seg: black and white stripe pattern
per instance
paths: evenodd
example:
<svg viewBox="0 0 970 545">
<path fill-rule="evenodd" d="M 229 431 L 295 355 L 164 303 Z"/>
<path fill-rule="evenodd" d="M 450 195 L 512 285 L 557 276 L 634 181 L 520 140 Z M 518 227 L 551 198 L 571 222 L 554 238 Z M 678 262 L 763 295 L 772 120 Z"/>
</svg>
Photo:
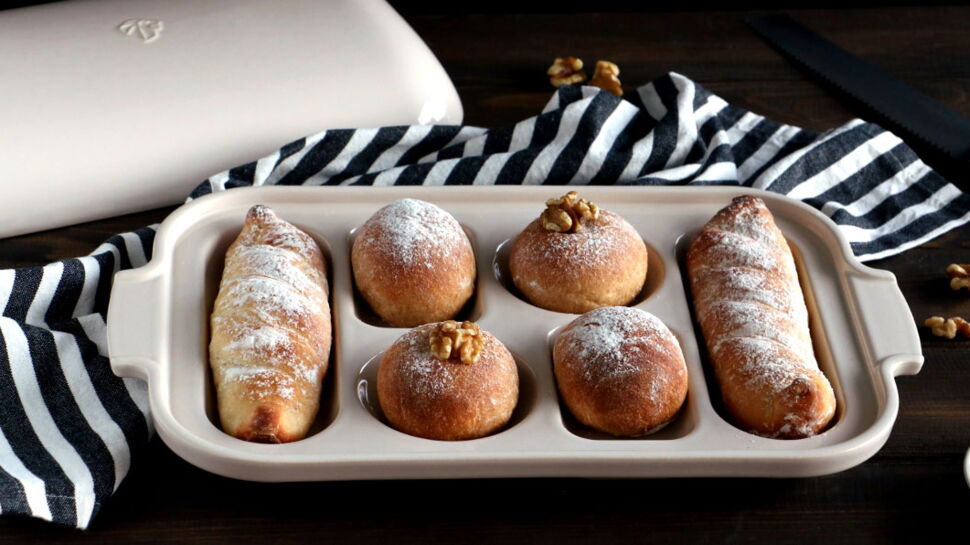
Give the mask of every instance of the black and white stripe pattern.
<svg viewBox="0 0 970 545">
<path fill-rule="evenodd" d="M 412 126 L 326 131 L 289 143 L 274 154 L 213 176 L 194 189 L 189 199 L 230 188 L 257 185 L 429 185 L 510 184 L 725 184 L 757 187 L 796 197 L 823 211 L 840 226 L 860 259 L 869 260 L 892 255 L 924 242 L 970 220 L 970 199 L 930 169 L 898 138 L 875 125 L 856 120 L 822 133 L 781 124 L 732 106 L 686 78 L 672 72 L 623 99 L 591 87 L 565 86 L 556 92 L 541 114 L 511 126 L 493 130 L 450 126 Z M 124 476 L 134 453 L 150 434 L 143 382 L 114 378 L 105 357 L 104 317 L 113 271 L 142 265 L 150 255 L 153 229 L 113 237 L 89 257 L 66 260 L 43 267 L 0 271 L 0 505 L 0 512 L 25 514 L 83 527 Z"/>
<path fill-rule="evenodd" d="M 0 513 L 26 514 L 83 528 L 125 476 L 138 449 L 142 448 L 150 435 L 146 387 L 143 381 L 118 378 L 111 373 L 106 356 L 105 316 L 112 277 L 117 270 L 146 264 L 155 230 L 149 228 L 112 237 L 88 257 L 62 260 L 45 266 L 0 271 L 0 469 Z"/>
<path fill-rule="evenodd" d="M 417 126 L 354 130 L 330 130 L 293 142 L 270 156 L 215 175 L 192 192 L 192 198 L 232 187 L 255 185 L 442 185 L 465 184 L 724 184 L 749 186 L 777 192 L 802 200 L 826 213 L 840 226 L 861 261 L 889 256 L 920 244 L 970 220 L 970 198 L 929 168 L 896 136 L 875 125 L 857 120 L 823 133 L 778 123 L 731 105 L 681 75 L 671 73 L 646 86 L 625 100 L 591 87 L 561 87 L 540 115 L 502 129 L 488 130 L 473 127 Z"/>
</svg>

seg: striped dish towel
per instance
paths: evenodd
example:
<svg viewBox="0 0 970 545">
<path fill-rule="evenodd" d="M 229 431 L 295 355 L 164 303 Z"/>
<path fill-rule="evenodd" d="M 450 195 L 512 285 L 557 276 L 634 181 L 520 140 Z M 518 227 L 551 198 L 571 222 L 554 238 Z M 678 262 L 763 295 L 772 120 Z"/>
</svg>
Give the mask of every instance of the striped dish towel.
<svg viewBox="0 0 970 545">
<path fill-rule="evenodd" d="M 452 126 L 409 126 L 327 131 L 290 143 L 272 155 L 212 176 L 195 189 L 189 199 L 230 188 L 257 185 L 634 184 L 721 184 L 751 186 L 790 195 L 820 209 L 840 226 L 860 260 L 886 257 L 922 243 L 970 220 L 970 198 L 925 165 L 901 139 L 873 124 L 857 120 L 821 133 L 778 123 L 730 105 L 681 75 L 670 73 L 623 99 L 591 87 L 560 87 L 541 114 L 508 127 L 493 130 Z M 29 515 L 83 528 L 119 484 L 151 433 L 144 382 L 112 376 L 106 356 L 104 320 L 113 272 L 142 265 L 149 259 L 154 232 L 151 227 L 113 237 L 89 256 L 37 267 L 0 272 L 0 512 Z"/>
</svg>

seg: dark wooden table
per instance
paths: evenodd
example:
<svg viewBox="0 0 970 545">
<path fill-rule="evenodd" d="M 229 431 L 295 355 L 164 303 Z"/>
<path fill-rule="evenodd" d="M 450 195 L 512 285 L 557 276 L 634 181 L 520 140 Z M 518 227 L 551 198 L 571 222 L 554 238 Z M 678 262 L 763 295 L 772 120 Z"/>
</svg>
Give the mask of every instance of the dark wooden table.
<svg viewBox="0 0 970 545">
<path fill-rule="evenodd" d="M 0 541 L 127 543 L 154 542 L 378 542 L 425 543 L 437 540 L 580 543 L 614 541 L 695 543 L 792 542 L 858 543 L 933 542 L 947 530 L 965 531 L 964 516 L 970 515 L 970 493 L 962 474 L 963 457 L 970 444 L 970 342 L 937 340 L 922 334 L 926 363 L 919 376 L 899 378 L 901 410 L 889 441 L 879 453 L 858 467 L 830 476 L 802 479 L 690 479 L 614 480 L 546 479 L 257 484 L 213 476 L 178 459 L 156 437 L 87 533 L 22 518 L 0 517 Z M 617 61 L 628 90 L 670 70 L 682 72 L 731 102 L 781 121 L 818 129 L 837 126 L 855 115 L 842 103 L 782 59 L 744 27 L 742 12 L 696 12 L 686 13 L 407 15 L 453 77 L 464 104 L 467 124 L 497 127 L 536 114 L 551 94 L 543 73 L 553 57 L 566 54 Z M 970 7 L 794 11 L 799 20 L 970 116 Z M 970 227 L 964 227 L 899 256 L 870 264 L 894 272 L 917 320 L 933 315 L 970 315 L 970 297 L 950 291 L 943 270 L 949 262 L 970 263 Z M 0 268 L 34 264 L 87 253 L 111 234 L 161 220 L 170 208 L 0 241 Z M 957 534 L 947 541 L 966 541 Z"/>
</svg>

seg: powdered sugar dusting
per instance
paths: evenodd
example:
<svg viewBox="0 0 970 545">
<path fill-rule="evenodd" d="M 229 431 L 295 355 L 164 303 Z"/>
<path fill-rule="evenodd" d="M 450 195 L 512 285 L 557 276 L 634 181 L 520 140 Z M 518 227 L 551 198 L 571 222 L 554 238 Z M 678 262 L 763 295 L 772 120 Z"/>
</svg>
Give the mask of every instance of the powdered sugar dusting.
<svg viewBox="0 0 970 545">
<path fill-rule="evenodd" d="M 737 267 L 725 267 L 720 270 L 723 272 L 722 288 L 732 291 L 742 291 L 746 293 L 755 294 L 764 291 L 768 291 L 766 288 L 766 278 L 762 270 L 748 267 L 739 266 Z"/>
<path fill-rule="evenodd" d="M 753 239 L 733 232 L 716 230 L 709 230 L 703 234 L 713 239 L 714 245 L 706 254 L 708 258 L 705 267 L 717 267 L 740 266 L 764 269 L 773 269 L 780 266 L 771 247 Z"/>
<path fill-rule="evenodd" d="M 814 419 L 807 419 L 803 416 L 792 413 L 787 413 L 784 418 L 785 423 L 779 430 L 775 437 L 782 436 L 792 436 L 805 437 L 813 435 L 815 430 L 825 425 L 826 422 L 824 416 Z"/>
<path fill-rule="evenodd" d="M 436 205 L 416 199 L 406 198 L 394 202 L 380 209 L 365 223 L 354 242 L 379 252 L 385 259 L 411 266 L 419 266 L 432 267 L 434 262 L 457 253 L 461 246 L 470 244 L 460 225 L 454 217 Z"/>
<path fill-rule="evenodd" d="M 307 296 L 285 283 L 275 279 L 261 276 L 247 276 L 230 282 L 225 288 L 224 304 L 232 308 L 238 308 L 251 305 L 255 309 L 273 310 L 294 316 L 308 316 L 312 311 L 312 302 Z"/>
<path fill-rule="evenodd" d="M 406 347 L 402 357 L 400 371 L 402 380 L 416 394 L 415 399 L 433 399 L 450 390 L 455 378 L 453 372 L 454 366 L 442 362 L 431 353 L 428 337 L 429 327 L 420 327 L 410 331 L 402 341 Z"/>
<path fill-rule="evenodd" d="M 267 241 L 267 243 L 274 246 L 288 249 L 304 256 L 309 256 L 318 248 L 315 242 L 307 234 L 291 229 L 281 229 L 273 234 Z"/>
<path fill-rule="evenodd" d="M 628 241 L 640 237 L 631 225 L 620 217 L 607 211 L 601 211 L 600 216 L 596 221 L 585 222 L 582 229 L 574 233 L 556 233 L 552 236 L 543 237 L 542 246 L 536 249 L 544 254 L 544 263 L 562 263 L 569 267 L 577 267 L 583 265 L 601 265 L 618 252 L 626 252 Z"/>
<path fill-rule="evenodd" d="M 621 380 L 626 376 L 650 369 L 653 363 L 651 357 L 661 356 L 668 360 L 676 349 L 679 353 L 679 347 L 673 335 L 660 319 L 649 313 L 639 309 L 627 307 L 604 307 L 587 313 L 574 320 L 563 332 L 557 340 L 557 351 L 561 350 L 578 356 L 568 360 L 579 367 L 579 372 L 586 381 L 594 385 L 604 382 Z M 667 377 L 665 373 L 657 373 L 656 378 L 651 385 L 651 398 L 655 399 L 665 388 Z M 678 369 L 678 373 L 683 373 L 684 369 Z"/>
<path fill-rule="evenodd" d="M 246 245 L 259 244 L 264 244 L 292 251 L 308 259 L 312 254 L 319 252 L 319 248 L 314 240 L 308 235 L 276 215 L 271 209 L 263 205 L 256 205 L 250 209 L 247 219 L 251 218 L 256 222 Z"/>
<path fill-rule="evenodd" d="M 298 388 L 293 378 L 285 374 L 282 370 L 270 367 L 256 367 L 230 366 L 223 369 L 223 380 L 227 383 L 245 383 L 248 387 L 245 396 L 251 400 L 258 401 L 272 397 L 278 397 L 284 399 L 292 399 Z"/>
<path fill-rule="evenodd" d="M 798 334 L 799 329 L 791 317 L 753 301 L 719 301 L 707 307 L 706 318 L 715 320 L 722 332 L 711 348 L 712 352 L 717 352 L 718 348 L 723 342 L 740 337 L 762 337 L 771 339 L 800 354 L 812 354 L 812 348 L 810 338 Z"/>
<path fill-rule="evenodd" d="M 739 234 L 747 238 L 752 239 L 769 246 L 775 244 L 778 239 L 778 231 L 764 205 L 758 201 L 751 199 L 743 198 L 730 204 L 727 208 L 725 213 L 719 214 L 713 218 L 707 226 Z"/>
<path fill-rule="evenodd" d="M 704 269 L 697 273 L 695 284 L 699 290 L 697 295 L 700 299 L 754 302 L 784 312 L 797 312 L 801 317 L 806 311 L 803 304 L 801 308 L 792 308 L 792 299 L 786 290 L 786 286 L 764 270 L 747 267 L 725 267 L 714 269 Z"/>
<path fill-rule="evenodd" d="M 788 387 L 796 380 L 800 379 L 811 382 L 815 372 L 814 360 L 808 361 L 798 357 L 796 353 L 786 351 L 771 339 L 755 337 L 739 338 L 734 341 L 734 348 L 740 352 L 748 355 L 740 369 L 744 375 L 748 377 L 749 386 L 762 391 L 768 391 L 775 394 Z"/>
<path fill-rule="evenodd" d="M 245 269 L 255 275 L 260 275 L 280 280 L 292 286 L 297 290 L 304 293 L 308 293 L 322 289 L 326 289 L 326 277 L 315 268 L 299 266 L 303 259 L 297 254 L 291 250 L 264 244 L 258 244 L 251 246 L 242 246 L 237 248 L 235 254 L 228 259 L 240 262 Z"/>
<path fill-rule="evenodd" d="M 277 328 L 273 327 L 265 326 L 247 330 L 227 345 L 226 348 L 232 350 L 245 350 L 249 351 L 266 350 L 272 351 L 292 344 L 289 336 L 285 334 Z"/>
</svg>

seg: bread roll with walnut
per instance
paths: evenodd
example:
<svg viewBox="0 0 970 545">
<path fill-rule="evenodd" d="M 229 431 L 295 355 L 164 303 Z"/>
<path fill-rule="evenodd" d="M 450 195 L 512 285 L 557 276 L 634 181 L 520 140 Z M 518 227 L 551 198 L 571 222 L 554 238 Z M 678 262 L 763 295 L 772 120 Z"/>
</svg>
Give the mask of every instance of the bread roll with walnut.
<svg viewBox="0 0 970 545">
<path fill-rule="evenodd" d="M 378 373 L 377 387 L 380 406 L 391 425 L 402 432 L 423 438 L 448 441 L 472 439 L 489 435 L 507 424 L 517 403 L 519 390 L 517 367 L 511 354 L 501 342 L 472 322 L 445 321 L 416 327 L 400 337 L 383 356 Z"/>
<path fill-rule="evenodd" d="M 354 239 L 351 255 L 354 279 L 358 290 L 376 314 L 395 327 L 409 327 L 453 318 L 473 295 L 476 276 L 475 260 L 470 241 L 458 222 L 450 214 L 434 204 L 415 199 L 401 199 L 381 208 L 360 227 Z"/>
<path fill-rule="evenodd" d="M 817 434 L 826 428 L 835 413 L 836 403 L 832 387 L 818 367 L 813 350 L 806 307 L 790 248 L 763 201 L 754 196 L 741 196 L 716 214 L 694 238 L 686 255 L 694 306 L 726 407 L 737 425 L 758 435 L 780 438 L 802 438 Z"/>
<path fill-rule="evenodd" d="M 605 306 L 626 305 L 633 301 L 642 289 L 647 274 L 648 256 L 646 245 L 632 226 L 617 214 L 601 209 L 578 196 L 577 192 L 570 192 L 560 198 L 547 200 L 547 209 L 515 238 L 509 257 L 509 267 L 513 283 L 529 302 L 546 309 L 568 313 L 581 313 Z"/>
<path fill-rule="evenodd" d="M 210 364 L 215 382 L 220 422 L 225 433 L 247 441 L 274 443 L 294 441 L 305 437 L 318 411 L 322 381 L 327 369 L 331 344 L 331 323 L 323 258 L 320 248 L 310 236 L 280 218 L 265 206 L 257 205 L 249 210 L 242 231 L 227 251 L 224 271 L 211 318 Z"/>
</svg>

